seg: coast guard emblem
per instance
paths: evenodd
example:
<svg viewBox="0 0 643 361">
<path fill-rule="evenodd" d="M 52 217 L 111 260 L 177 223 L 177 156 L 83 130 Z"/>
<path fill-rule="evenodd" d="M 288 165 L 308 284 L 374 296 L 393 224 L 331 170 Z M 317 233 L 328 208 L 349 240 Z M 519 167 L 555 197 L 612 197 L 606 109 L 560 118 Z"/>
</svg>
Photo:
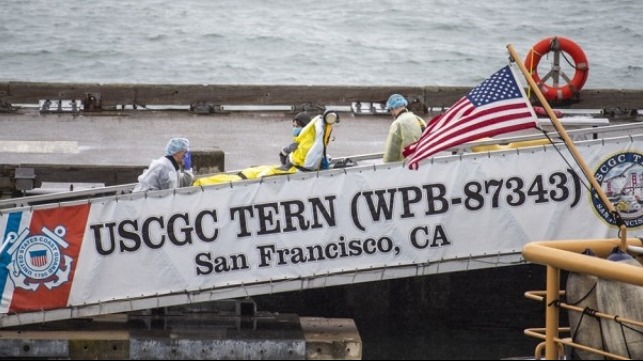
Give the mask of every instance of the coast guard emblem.
<svg viewBox="0 0 643 361">
<path fill-rule="evenodd" d="M 594 175 L 610 202 L 613 204 L 628 228 L 638 227 L 643 225 L 643 154 L 635 152 L 622 152 L 611 156 L 600 164 Z M 615 219 L 608 211 L 597 196 L 593 189 L 590 196 L 595 209 L 604 220 L 613 225 L 617 225 Z"/>
<path fill-rule="evenodd" d="M 57 287 L 68 281 L 73 258 L 63 253 L 70 246 L 65 239 L 66 229 L 62 226 L 57 226 L 53 232 L 45 227 L 42 228 L 42 234 L 34 235 L 29 235 L 28 229 L 23 230 L 20 234 L 13 232 L 8 235 L 9 251 L 11 262 L 7 266 L 11 278 L 15 286 L 27 290 L 36 291 L 41 284 L 50 289 Z"/>
</svg>

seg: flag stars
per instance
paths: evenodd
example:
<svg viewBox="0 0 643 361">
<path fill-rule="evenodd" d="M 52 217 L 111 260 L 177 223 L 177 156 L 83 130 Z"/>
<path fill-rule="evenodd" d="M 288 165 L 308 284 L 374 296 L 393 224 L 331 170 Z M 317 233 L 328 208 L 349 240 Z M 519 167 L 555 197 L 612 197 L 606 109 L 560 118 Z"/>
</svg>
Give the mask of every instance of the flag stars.
<svg viewBox="0 0 643 361">
<path fill-rule="evenodd" d="M 506 66 L 454 104 L 449 110 L 433 119 L 418 141 L 406 147 L 404 153 L 410 169 L 417 169 L 421 160 L 454 146 L 470 141 L 508 132 L 532 128 L 536 125 L 536 120 L 528 100 L 524 97 L 511 69 Z"/>
<path fill-rule="evenodd" d="M 496 101 L 519 98 L 522 96 L 516 83 L 509 71 L 508 68 L 503 68 L 476 88 L 469 93 L 467 97 L 475 106 L 482 106 Z"/>
</svg>

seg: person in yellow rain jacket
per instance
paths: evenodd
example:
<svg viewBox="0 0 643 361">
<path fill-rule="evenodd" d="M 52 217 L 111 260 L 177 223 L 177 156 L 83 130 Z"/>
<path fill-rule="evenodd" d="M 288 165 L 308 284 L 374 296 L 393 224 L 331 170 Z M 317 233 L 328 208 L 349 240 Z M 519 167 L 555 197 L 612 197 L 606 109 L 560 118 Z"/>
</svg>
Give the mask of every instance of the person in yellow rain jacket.
<svg viewBox="0 0 643 361">
<path fill-rule="evenodd" d="M 417 141 L 421 136 L 426 126 L 426 122 L 421 118 L 407 109 L 408 102 L 401 94 L 393 94 L 388 98 L 385 109 L 390 112 L 394 119 L 390 127 L 386 142 L 383 158 L 384 163 L 401 161 L 405 158 L 402 153 L 405 147 Z"/>
<path fill-rule="evenodd" d="M 280 169 L 291 173 L 297 171 L 314 171 L 328 168 L 328 157 L 326 153 L 326 147 L 330 139 L 332 128 L 332 124 L 336 122 L 336 119 L 328 123 L 326 114 L 316 116 L 311 120 L 310 116 L 305 112 L 299 112 L 293 119 L 293 142 L 281 149 L 280 156 L 281 164 Z"/>
</svg>

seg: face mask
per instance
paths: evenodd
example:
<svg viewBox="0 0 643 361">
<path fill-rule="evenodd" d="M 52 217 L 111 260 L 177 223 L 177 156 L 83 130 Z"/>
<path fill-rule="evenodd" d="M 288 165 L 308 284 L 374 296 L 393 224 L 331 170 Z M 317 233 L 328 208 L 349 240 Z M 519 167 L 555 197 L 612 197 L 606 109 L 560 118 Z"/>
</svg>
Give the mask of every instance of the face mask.
<svg viewBox="0 0 643 361">
<path fill-rule="evenodd" d="M 295 137 L 299 135 L 302 129 L 301 127 L 294 127 L 292 131 L 293 136 Z"/>
</svg>

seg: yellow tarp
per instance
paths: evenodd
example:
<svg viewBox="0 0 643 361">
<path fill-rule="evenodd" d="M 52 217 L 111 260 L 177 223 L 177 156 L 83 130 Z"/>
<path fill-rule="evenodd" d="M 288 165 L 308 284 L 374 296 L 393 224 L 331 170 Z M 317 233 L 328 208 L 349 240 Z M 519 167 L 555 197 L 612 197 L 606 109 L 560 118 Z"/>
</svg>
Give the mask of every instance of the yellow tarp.
<svg viewBox="0 0 643 361">
<path fill-rule="evenodd" d="M 225 183 L 233 182 L 248 179 L 254 179 L 262 177 L 287 174 L 295 173 L 298 170 L 294 167 L 289 168 L 291 169 L 285 170 L 281 169 L 278 165 L 262 165 L 264 166 L 259 166 L 247 168 L 235 174 L 223 173 L 197 179 L 193 184 L 195 186 L 201 186 Z"/>
<path fill-rule="evenodd" d="M 547 139 L 538 139 L 536 140 L 532 140 L 513 142 L 509 143 L 505 145 L 497 144 L 482 145 L 476 146 L 472 146 L 471 149 L 474 152 L 481 152 L 501 150 L 506 150 L 527 147 L 543 145 L 547 145 L 551 142 Z"/>
</svg>

